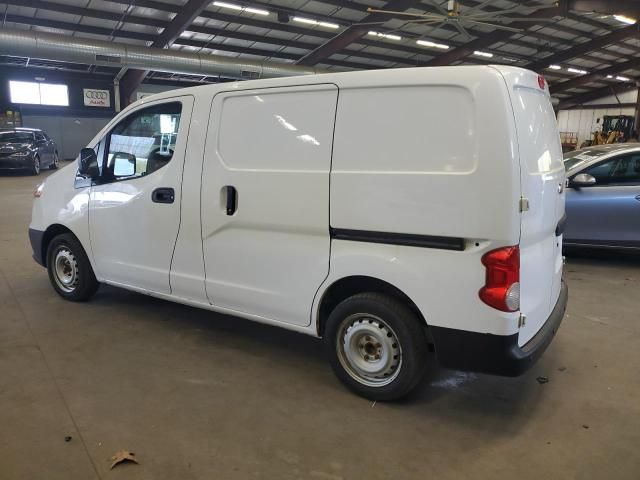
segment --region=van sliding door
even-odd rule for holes
[[[218,93],[213,100],[205,150],[202,183],[201,207],[202,237],[208,299],[213,305],[290,324],[309,325],[310,311],[315,293],[328,274],[330,241],[329,234],[329,180],[334,122],[338,90],[333,84],[247,90]]]

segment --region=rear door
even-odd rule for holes
[[[536,334],[549,316],[558,298],[561,286],[562,268],[562,237],[556,235],[556,229],[564,213],[564,174],[563,157],[556,119],[549,97],[549,93],[544,79],[533,72],[522,70],[513,70],[518,73],[507,77],[516,123],[520,159],[522,200],[520,254],[521,313],[527,318],[519,333],[519,344],[524,345]]]
[[[309,325],[312,302],[317,290],[328,274],[330,242],[329,231],[329,180],[333,135],[338,89],[333,84],[263,89],[219,93],[214,97],[207,136],[202,180],[201,209],[202,234],[207,296],[213,305],[290,324]]]

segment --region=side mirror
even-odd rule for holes
[[[583,187],[595,185],[597,182],[596,178],[589,174],[582,173],[573,177],[569,182],[569,186],[578,188]]]
[[[79,160],[79,173],[84,176],[92,179],[96,179],[100,176],[96,152],[91,148],[84,148],[80,151]]]
[[[136,173],[136,157],[131,154],[123,152],[116,152],[113,157],[113,174],[118,177],[125,176],[134,176]]]

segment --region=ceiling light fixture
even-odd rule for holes
[[[631,80],[627,77],[621,76],[615,76],[616,80],[627,82]]]
[[[297,22],[302,23],[329,28],[336,29],[340,27],[338,24],[331,23],[327,22],[324,22],[306,18],[304,17],[293,17],[293,20]]]
[[[417,40],[416,42],[417,44],[422,46],[441,49],[445,50],[451,48],[447,45],[443,44],[425,40]]]
[[[637,23],[636,19],[623,15],[615,15],[612,17],[618,21],[627,24],[631,25]]]
[[[395,35],[382,33],[374,31],[369,31],[368,34],[374,36],[387,39],[397,41],[401,41],[402,37]]]
[[[492,58],[493,56],[493,54],[488,52],[478,51],[474,51],[474,55],[480,56],[488,58]]]
[[[547,68],[554,70],[561,70],[562,68],[561,66],[557,65],[549,65],[549,67]]]
[[[248,7],[244,7],[239,5],[234,4],[225,2],[220,2],[216,1],[212,4],[217,7],[231,9],[243,12],[256,14],[261,15],[269,15],[269,12],[265,10]]]
[[[588,72],[584,70],[573,68],[567,68],[567,72],[568,71],[572,73],[581,74],[587,74]]]

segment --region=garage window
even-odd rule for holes
[[[59,106],[69,106],[68,93],[68,89],[67,85],[61,84],[52,84],[37,82],[9,81],[11,102],[18,104],[29,104]]]

